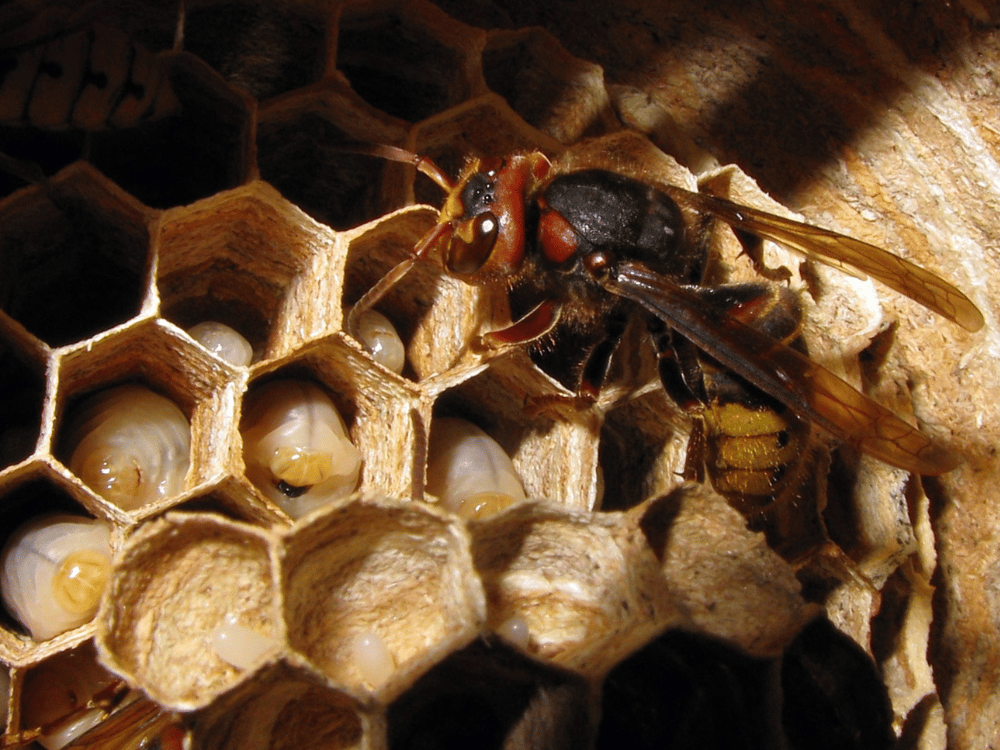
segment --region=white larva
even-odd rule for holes
[[[51,515],[37,518],[21,526],[9,539],[0,557],[0,584],[3,600],[8,610],[30,633],[33,639],[42,641],[89,622],[96,612],[111,570],[110,527],[101,521],[69,515]]]
[[[364,682],[373,690],[377,690],[389,680],[396,668],[395,662],[383,639],[373,631],[365,631],[355,635],[352,639],[351,646],[352,659]]]
[[[240,623],[237,617],[232,614],[227,614],[222,623],[209,634],[209,645],[220,658],[238,670],[247,671],[261,665],[268,658],[279,650],[279,645],[276,640]]]
[[[528,648],[530,641],[530,629],[527,620],[519,614],[513,615],[497,626],[495,632],[499,637],[508,643],[518,648],[523,650]]]
[[[253,391],[247,396],[241,428],[246,476],[260,491],[294,518],[298,518],[314,509],[353,492],[358,483],[361,464],[360,453],[350,441],[344,422],[331,400],[323,390],[310,382],[298,380],[277,380]]]
[[[244,367],[249,365],[253,358],[253,349],[250,343],[236,330],[222,323],[214,321],[204,321],[193,326],[187,330],[188,334],[212,354],[227,362],[236,366]]]
[[[98,494],[126,510],[134,510],[144,505],[178,494],[183,488],[190,463],[190,424],[174,402],[140,385],[128,384],[103,391],[88,399],[74,412],[68,425],[64,443],[70,452],[69,469]]]
[[[473,424],[464,420],[451,418],[438,418],[433,421],[429,446],[426,490],[438,498],[444,507],[466,519],[489,517],[508,507],[525,500],[523,486],[510,459],[499,444]]]
[[[405,349],[401,339],[392,323],[383,315],[377,311],[369,309],[363,312],[358,318],[358,333],[360,337],[360,342],[368,351],[377,363],[398,374],[402,373],[405,363]]]

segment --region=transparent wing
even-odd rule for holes
[[[687,191],[673,186],[662,186],[675,200],[690,207],[716,216],[735,228],[788,246],[824,263],[842,268],[848,266],[859,270],[970,331],[978,330],[985,324],[982,314],[968,297],[945,280],[919,266],[871,244],[828,230],[747,207],[719,197]]]
[[[638,263],[625,261],[600,282],[608,291],[637,303],[727,368],[840,439],[889,464],[918,474],[937,475],[957,467],[958,460],[916,429],[858,391],[842,379],[805,356],[708,304],[694,291],[657,274]]]

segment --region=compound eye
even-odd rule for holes
[[[453,235],[449,248],[447,260],[447,267],[450,272],[460,275],[470,275],[479,271],[491,255],[499,234],[499,223],[493,213],[486,211],[463,223]]]

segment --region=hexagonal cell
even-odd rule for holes
[[[19,732],[8,733],[3,740],[11,745],[19,747],[34,739],[30,746],[34,748],[39,746],[52,748],[73,747],[188,747],[187,740],[189,732],[180,714],[163,708],[136,689],[128,689],[125,681],[117,681],[103,693],[95,696],[91,703],[84,703],[62,721],[46,727],[26,727]],[[72,701],[84,697],[74,693],[69,696]]]
[[[144,40],[162,44],[164,34],[172,41],[177,22],[176,6],[164,32],[164,19],[132,2],[130,12],[106,13],[100,24],[87,24],[102,12],[99,7],[63,20],[70,28],[59,29],[58,13],[38,13],[56,27],[14,49],[29,60],[24,72],[33,76],[24,118],[10,113],[0,131],[0,146],[6,154],[37,164],[49,174],[86,153],[102,171],[149,205],[162,206],[183,203],[237,183],[245,173],[249,154],[249,103],[234,93],[207,65],[191,55],[171,53],[152,54],[142,46]],[[77,86],[89,74],[103,74],[115,85],[104,88],[89,84]],[[58,71],[69,75],[47,76],[47,69],[37,66],[36,51]],[[127,96],[123,101],[110,95],[120,86]],[[9,105],[17,108],[17,92]],[[57,132],[70,127],[68,135]]]
[[[310,378],[280,376],[252,384],[243,400],[240,425],[245,476],[262,495],[295,519],[353,493],[358,485],[361,469],[361,454],[350,440],[345,422],[331,393]]]
[[[690,427],[689,421],[668,398],[659,384],[654,384],[646,392],[619,405],[609,411],[601,428],[599,454],[604,490],[600,506],[601,510],[623,510],[636,506],[644,500],[675,487],[682,477]]]
[[[131,127],[168,114],[176,103],[169,87],[162,85],[163,62],[145,46],[156,34],[151,26],[162,21],[132,2],[127,24],[122,25],[123,17],[108,10],[109,3],[95,4],[71,14],[68,8],[22,9],[21,17],[7,12],[1,23],[5,85],[0,117],[0,142],[3,153],[33,162],[35,167],[28,170],[6,168],[29,182],[38,182],[37,168],[49,175],[80,157],[86,147],[86,134],[110,127]],[[167,10],[170,27],[176,27],[177,12]],[[142,33],[134,35],[138,25]]]
[[[447,174],[458,175],[468,158],[475,156],[505,156],[517,151],[541,151],[551,157],[564,149],[561,143],[530,126],[512,110],[505,100],[496,94],[490,93],[465,102],[453,108],[418,123],[411,129],[407,144],[408,150],[432,158]],[[425,177],[419,177],[414,190],[417,202],[438,205],[442,202],[441,189]]]
[[[390,705],[387,716],[389,744],[395,750],[471,747],[495,750],[535,747],[558,748],[580,748],[589,746],[592,734],[589,684],[578,676],[534,661],[498,643],[478,640],[436,665]]]
[[[829,538],[852,558],[866,577],[881,590],[884,581],[910,558],[918,548],[917,543],[920,509],[927,501],[922,495],[921,483],[914,477],[886,467],[871,457],[864,456],[854,459],[850,448],[843,446],[833,452],[828,465],[820,462],[813,484],[819,485],[812,504],[816,509],[812,513],[822,513],[822,524]],[[816,544],[814,533],[807,536]]]
[[[360,710],[356,702],[332,686],[330,682],[307,667],[290,665],[283,662],[264,669],[253,680],[220,698],[201,714],[193,732],[194,747],[216,750],[244,750],[248,748],[267,748],[271,750],[342,750],[379,747],[377,740],[372,740],[373,724]]]
[[[101,390],[76,405],[61,429],[60,441],[65,447],[66,462],[69,469],[93,491],[125,510],[132,511],[178,494],[182,491],[190,464],[191,446],[191,429],[187,417],[170,399],[139,383],[126,383]]]
[[[460,524],[420,504],[388,500],[360,499],[339,504],[292,531],[286,542],[282,564],[282,586],[289,644],[329,677],[359,694],[376,693],[383,702],[391,699],[447,653],[471,641],[478,633],[486,611],[481,585],[472,568],[467,534]]]
[[[567,510],[542,502],[518,505],[496,516],[468,524],[473,538],[473,558],[487,593],[489,627],[502,632],[513,618],[521,619],[528,635],[524,650],[587,675],[599,675],[668,624],[685,623],[684,612],[675,605],[648,545],[630,543],[623,517]]]
[[[403,375],[412,379],[421,379],[451,369],[468,351],[468,344],[479,324],[489,291],[473,287],[443,275],[431,263],[417,263],[385,296],[375,308],[393,322],[407,352]],[[434,214],[423,208],[413,208],[385,217],[372,227],[365,227],[349,237],[342,302],[345,312],[395,266],[410,256],[413,247],[435,224]]]
[[[435,498],[439,506],[465,519],[484,518],[494,515],[512,506],[526,501],[523,484],[506,452],[492,437],[473,423],[463,419],[435,416],[431,421],[427,450],[425,501]]]
[[[69,467],[76,446],[69,443],[74,417],[90,395],[127,384],[140,385],[174,404],[190,424],[190,467],[183,467],[183,452],[161,450],[157,442],[168,438],[167,447],[174,444],[174,427],[161,438],[157,431],[167,429],[152,421],[145,440],[130,439],[117,447],[114,441],[89,445],[99,454],[115,457],[124,445],[127,460],[140,460],[147,473],[136,476],[139,487],[162,471],[184,473],[183,489],[187,490],[228,471],[233,436],[227,426],[235,421],[232,373],[228,367],[193,344],[174,327],[152,319],[139,325],[101,338],[87,346],[67,353],[61,361],[56,406],[57,422],[52,454]],[[132,511],[140,515],[152,513],[175,501],[176,495],[171,493]],[[178,464],[165,463],[165,458],[177,454]],[[147,411],[138,418],[149,419]]]
[[[112,526],[104,519],[90,515],[93,509],[83,506],[74,495],[75,490],[65,479],[41,464],[24,466],[23,470],[7,476],[0,488],[0,524],[4,530],[2,541],[5,559],[18,564],[5,570],[4,576],[28,576],[10,589],[3,596],[14,596],[26,613],[19,623],[9,603],[0,613],[0,650],[24,658],[24,652],[50,653],[69,642],[78,641],[92,630],[91,622],[107,577],[110,573],[110,558],[113,544]],[[77,518],[89,526],[80,529],[50,523]],[[45,639],[44,644],[36,648],[31,643]],[[25,535],[27,529],[35,529],[36,533]],[[12,550],[15,543],[19,545],[17,553]],[[38,637],[30,638],[28,632],[36,633]]]
[[[574,57],[544,28],[531,28],[513,31],[495,30],[489,33],[482,55],[483,74],[489,87],[504,98],[524,120],[544,133],[566,144],[619,127],[612,111],[600,66]]]
[[[336,237],[280,197],[269,185],[260,181],[165,213],[159,238],[160,250],[156,282],[161,296],[161,314],[184,329],[205,321],[218,321],[231,327],[249,341],[258,360],[280,355],[310,337],[327,331],[338,322],[326,317],[333,304],[328,298],[338,286],[338,269],[328,267],[330,257],[336,255]]]
[[[749,654],[769,658],[779,656],[803,626],[822,610],[806,601],[794,568],[768,547],[763,535],[747,529],[745,519],[719,495],[705,485],[686,483],[665,495],[651,499],[625,514],[619,535],[635,573],[642,573],[644,591],[663,587],[683,617],[669,624],[721,640]],[[649,575],[648,554],[655,555],[657,574]],[[615,519],[620,514],[606,514]]]
[[[326,47],[327,17],[316,10],[311,14],[305,6],[284,5],[279,8],[267,3],[249,0],[222,2],[191,7],[185,15],[184,32],[184,48],[204,60],[228,82],[261,101],[309,84],[319,80],[327,65]]]
[[[858,634],[859,640],[867,641],[869,637],[869,620],[878,610],[881,605],[881,593],[848,555],[834,544],[829,543],[814,546],[809,553],[796,561],[796,575],[802,586],[803,595],[808,601],[820,603],[827,609],[828,616],[847,632]]]
[[[58,653],[20,672],[17,684],[17,727],[11,727],[13,737],[25,737],[36,731],[42,732],[37,742],[46,747],[59,747],[77,739],[85,732],[103,722],[109,709],[120,702],[128,688],[121,680],[100,665],[92,642],[87,642],[74,649]]]
[[[31,455],[39,438],[45,392],[45,376],[46,356],[36,347],[22,347],[13,335],[10,339],[0,333],[0,391],[6,395],[0,404],[0,471],[10,465],[21,461]],[[0,317],[0,331],[7,327],[8,322],[5,317]]]
[[[690,748],[721,747],[779,747],[785,742],[774,707],[782,699],[773,661],[749,657],[732,648],[697,635],[678,631],[668,631],[615,667],[604,681],[601,696],[601,719],[596,746],[602,750],[624,746],[638,748],[667,747]]]
[[[160,56],[180,106],[176,114],[148,122],[138,127],[111,129],[94,133],[89,140],[88,159],[105,174],[149,206],[164,208],[186,204],[243,183],[249,173],[251,163],[253,102],[248,97],[229,88],[219,76],[201,60],[185,53],[169,53]]]
[[[781,663],[781,688],[784,699],[780,714],[784,732],[790,744],[800,747],[846,747],[853,743],[856,747],[890,749],[898,746],[893,727],[892,707],[880,674],[869,653],[825,618],[815,618],[789,646]]]
[[[0,279],[0,308],[39,338],[53,347],[75,342],[119,324],[139,314],[147,291],[151,214],[85,164],[78,164],[64,171],[49,183],[48,190],[37,187],[20,192],[0,204]]]
[[[267,371],[254,380],[251,387],[279,378],[300,379],[316,383],[329,395],[349,430],[351,441],[361,454],[362,468],[360,490],[373,493],[382,493],[398,497],[411,497],[415,471],[413,451],[417,427],[413,414],[418,402],[417,392],[409,385],[374,368],[370,359],[335,336],[303,347],[293,356],[285,360],[269,363]]]
[[[334,85],[323,85],[283,98],[261,108],[257,131],[257,158],[261,176],[312,217],[337,229],[352,228],[404,204],[405,194],[401,187],[403,166],[345,150],[350,143],[402,145],[406,129],[366,105],[349,92],[342,92]]]
[[[283,636],[277,599],[274,553],[269,538],[256,528],[211,514],[171,513],[140,528],[123,547],[101,611],[97,643],[103,661],[162,705],[184,711],[206,706],[219,695],[248,679],[256,669],[275,657],[282,650]],[[226,640],[237,645],[235,658]]]
[[[434,407],[434,415],[456,417],[470,421],[495,439],[511,458],[529,498],[544,498],[564,507],[588,509],[594,508],[598,493],[596,433],[599,417],[594,410],[578,407],[573,398],[529,364],[523,352],[494,361],[486,371],[440,393]]]
[[[401,120],[417,122],[483,91],[483,83],[474,56],[482,38],[482,32],[454,21],[432,5],[422,2],[400,3],[353,3],[345,5],[341,13],[336,51],[337,69],[345,75],[354,90],[369,104]]]

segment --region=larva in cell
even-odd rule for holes
[[[351,641],[351,651],[354,664],[361,675],[362,679],[371,689],[376,690],[380,688],[390,679],[396,668],[395,661],[384,640],[375,631],[365,631],[355,635]]]
[[[530,643],[530,626],[526,619],[520,614],[515,614],[509,617],[496,627],[495,632],[502,639],[508,643],[522,650],[527,649]]]
[[[234,365],[244,367],[249,365],[253,358],[253,349],[250,343],[236,330],[222,323],[214,321],[204,321],[193,326],[188,330],[188,334],[212,354]]]
[[[89,622],[96,612],[111,570],[110,527],[102,521],[69,515],[60,514],[39,517],[23,525],[10,537],[0,557],[0,587],[5,605],[12,615],[27,628],[33,639],[42,641]]]
[[[246,476],[260,491],[295,519],[314,509],[353,492],[358,483],[361,466],[361,454],[350,441],[344,422],[329,396],[318,386],[307,381],[286,379],[274,381],[251,391],[245,401],[241,428]]]
[[[377,363],[398,374],[402,373],[405,363],[405,347],[396,329],[386,316],[375,310],[368,309],[358,315],[358,332],[359,340],[372,357]]]
[[[279,644],[275,639],[265,635],[239,622],[239,618],[230,613],[225,616],[222,623],[211,631],[208,636],[209,645],[219,658],[239,670],[246,671],[257,667],[279,650]]]
[[[426,491],[438,498],[444,507],[466,519],[489,517],[512,505],[525,500],[524,489],[511,460],[500,445],[481,429],[464,420],[452,418],[436,418],[432,424],[428,455]]]
[[[152,502],[175,495],[183,489],[190,462],[190,423],[175,403],[143,386],[128,384],[103,391],[87,399],[71,416],[64,443],[70,454],[68,468],[98,494],[126,510],[134,510]]]

